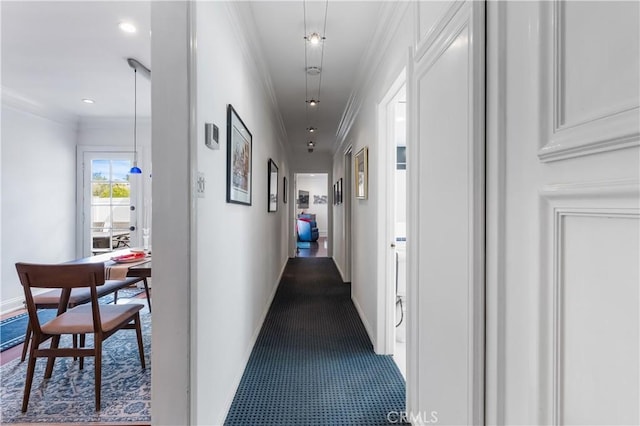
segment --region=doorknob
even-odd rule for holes
[[[132,225],[132,226],[129,227],[130,232],[131,231],[135,231],[136,229],[136,227]]]
[[[391,243],[390,246],[391,248],[395,248],[396,247],[395,243]]]

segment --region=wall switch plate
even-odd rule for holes
[[[215,124],[211,123],[205,123],[205,145],[211,149],[215,150],[219,150],[219,142],[218,144],[219,136],[219,129]]]
[[[200,198],[204,198],[205,196],[205,176],[203,172],[198,172],[197,177],[196,185],[196,189],[197,197]]]

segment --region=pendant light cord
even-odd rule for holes
[[[134,165],[137,166],[137,69],[134,68]]]

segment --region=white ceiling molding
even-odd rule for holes
[[[247,2],[226,2],[226,7],[238,40],[240,41],[242,52],[247,63],[251,65],[251,70],[256,80],[261,82],[264,90],[271,103],[271,112],[277,124],[277,129],[280,134],[279,142],[285,153],[289,159],[291,150],[286,130],[275,93],[269,70],[261,50],[258,44],[250,41],[259,39],[259,34],[255,31],[256,25],[252,10]]]
[[[386,55],[388,48],[406,13],[411,2],[397,1],[383,4],[380,14],[380,22],[363,57],[355,81],[360,83],[353,88],[337,129],[333,152],[342,151],[342,147],[351,128],[357,117],[376,73],[379,69],[380,64]]]
[[[2,106],[19,111],[28,113],[66,125],[76,126],[80,117],[75,114],[51,107],[22,95],[12,90],[2,86],[0,89],[2,101]]]

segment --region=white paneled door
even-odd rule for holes
[[[409,420],[416,424],[474,424],[483,424],[484,230],[484,155],[485,143],[484,130],[485,114],[484,55],[485,41],[484,2],[469,1],[444,3],[416,2],[418,37],[414,57],[408,72],[409,137],[407,158],[409,205],[408,244],[409,282],[407,298],[409,303],[407,387]],[[433,13],[441,14],[441,18],[433,25]]]
[[[639,131],[640,2],[547,1],[543,2],[490,2],[488,8],[487,221],[487,422],[492,424],[625,425],[640,424],[640,202],[638,181],[640,170]]]

